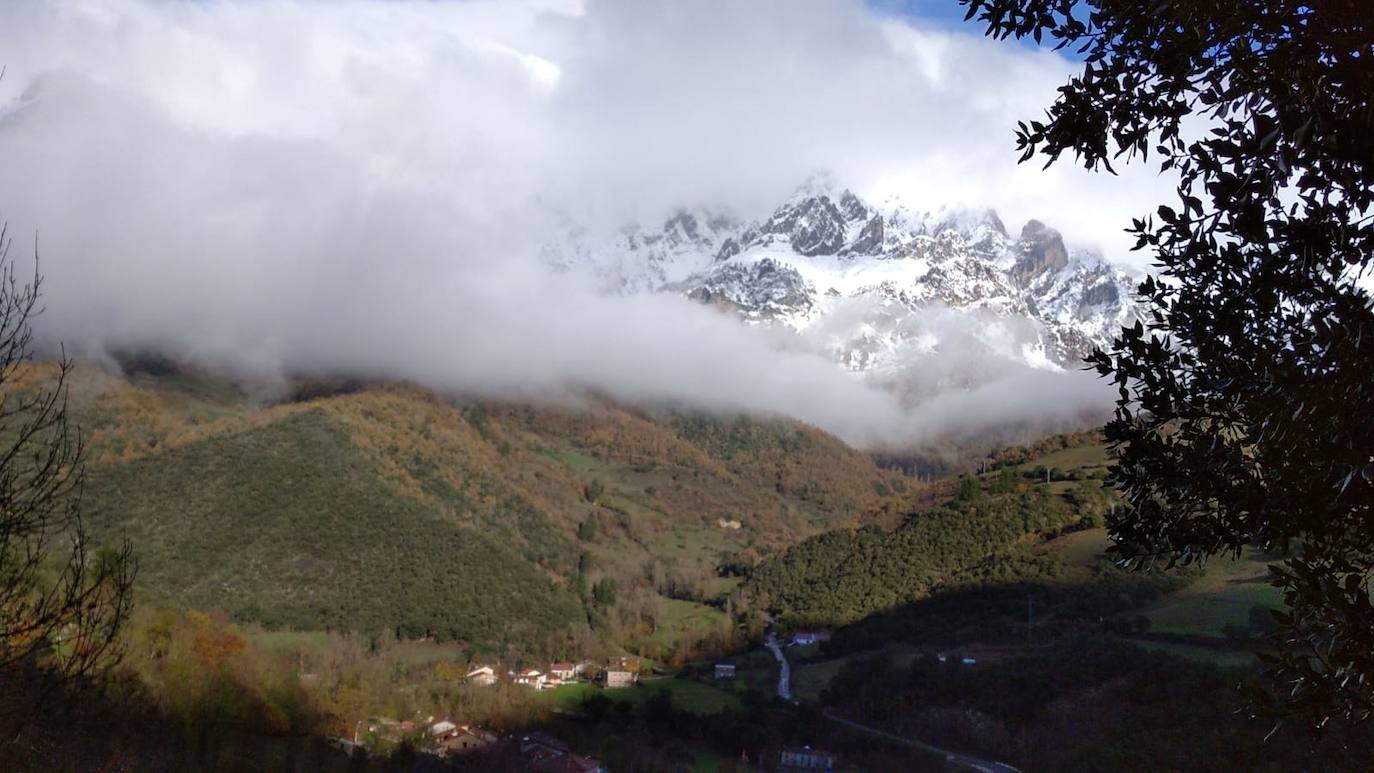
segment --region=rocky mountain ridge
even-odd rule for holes
[[[1094,253],[1068,250],[1060,232],[1037,220],[1028,221],[1014,238],[994,210],[913,211],[897,200],[874,204],[824,179],[810,181],[767,217],[749,224],[717,210],[680,210],[655,229],[632,226],[600,242],[583,235],[545,245],[545,260],[564,269],[593,271],[611,292],[671,292],[731,310],[754,323],[783,325],[797,332],[802,342],[826,353],[853,371],[882,375],[919,367],[924,356],[962,347],[1042,368],[1075,368],[1094,346],[1106,346],[1121,326],[1134,323],[1140,311],[1131,299],[1138,280]]]

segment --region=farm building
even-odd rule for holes
[[[471,684],[487,686],[494,684],[497,680],[496,673],[494,669],[490,666],[481,665],[471,668],[466,675],[466,680]]]
[[[490,732],[474,726],[461,726],[440,742],[439,753],[444,756],[463,754],[495,744],[498,740],[497,736]]]
[[[830,631],[821,631],[803,630],[794,632],[790,644],[793,646],[805,646],[829,641],[831,637]]]
[[[799,748],[785,748],[780,752],[778,769],[779,773],[800,773],[804,771],[833,771],[836,766],[837,758],[835,754],[806,746]]]

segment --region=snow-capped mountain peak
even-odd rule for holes
[[[1122,325],[1132,324],[1140,313],[1132,300],[1135,280],[1094,253],[1070,252],[1059,232],[1037,220],[1028,221],[1014,238],[992,209],[946,209],[916,213],[897,200],[869,203],[825,174],[811,177],[768,216],[748,224],[720,211],[680,210],[655,228],[628,227],[609,240],[592,241],[583,233],[545,246],[545,257],[560,266],[592,270],[611,290],[623,292],[671,292],[732,310],[749,321],[783,324],[808,337],[853,371],[883,373],[901,369],[945,344],[935,328],[947,330],[952,318],[967,318],[976,339],[995,353],[1039,367],[1075,367],[1093,347],[1106,344]]]

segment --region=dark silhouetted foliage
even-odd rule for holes
[[[1225,770],[1365,770],[1365,763],[1329,741],[1310,750],[1295,728],[1285,728],[1267,745],[1261,742],[1268,728],[1235,714],[1234,685],[1253,676],[1250,672],[1182,659],[1094,637],[1061,641],[1054,646],[1004,660],[962,664],[958,658],[919,657],[905,667],[879,655],[851,659],[821,698],[843,715],[907,735],[1005,760],[1029,771],[1132,770],[1206,771]]]
[[[1052,163],[1067,152],[1090,169],[1112,170],[1113,162],[1158,160],[1161,170],[1178,174],[1177,202],[1133,223],[1138,248],[1152,252],[1160,272],[1140,285],[1148,319],[1124,330],[1108,352],[1095,352],[1090,363],[1120,389],[1117,412],[1104,431],[1119,455],[1112,476],[1132,504],[1110,522],[1122,556],[1141,562],[1198,560],[1251,545],[1297,547],[1274,581],[1286,591],[1280,654],[1271,661],[1272,691],[1258,696],[1261,710],[1300,715],[1317,729],[1334,719],[1360,722],[1374,713],[1374,609],[1369,598],[1374,552],[1374,379],[1374,308],[1359,281],[1374,257],[1374,14],[1364,0],[1252,0],[1140,3],[1135,0],[961,0],[992,36],[1050,40],[1083,56],[1083,71],[1061,89],[1044,120],[1021,124],[1017,135],[1023,161],[1041,153]]]

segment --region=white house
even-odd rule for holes
[[[837,758],[835,754],[806,746],[801,748],[785,748],[780,752],[778,770],[790,773],[794,771],[810,771],[814,770],[831,771],[835,769]]]
[[[483,665],[470,669],[466,676],[467,681],[472,684],[487,686],[494,684],[497,680],[496,673],[492,667]]]
[[[578,673],[576,665],[572,663],[562,662],[549,664],[549,674],[560,679],[565,680],[574,678]]]
[[[830,633],[826,631],[814,631],[804,630],[802,631],[797,631],[793,634],[791,644],[794,646],[804,646],[829,641],[831,637]]]
[[[546,681],[546,676],[540,671],[536,669],[527,669],[518,673],[514,674],[513,679],[515,683],[533,687],[537,690],[542,689]]]

